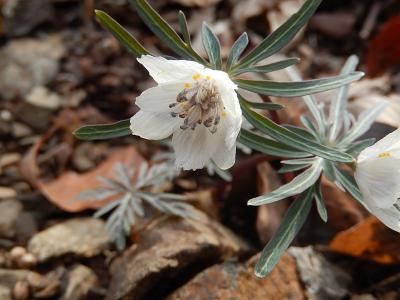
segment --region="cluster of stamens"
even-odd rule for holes
[[[203,124],[211,133],[215,133],[221,118],[221,116],[225,116],[224,106],[219,93],[212,79],[208,77],[202,79],[198,74],[193,77],[197,81],[193,84],[185,84],[185,87],[178,95],[175,102],[169,105],[171,111],[170,113],[172,117],[178,117],[184,119],[183,124],[179,127],[183,130],[190,128],[195,131],[196,126]]]

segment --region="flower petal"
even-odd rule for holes
[[[355,178],[360,189],[366,201],[367,205],[382,208],[389,208],[395,203],[400,196],[400,159],[393,157],[385,157],[379,158],[380,157],[366,160],[358,164],[355,173]]]
[[[236,145],[233,145],[230,149],[228,148],[222,147],[218,147],[216,151],[212,157],[212,159],[214,162],[220,169],[225,170],[230,168],[234,165],[236,157]]]
[[[380,153],[389,152],[395,152],[391,154],[393,154],[397,157],[400,158],[400,129],[397,129],[383,138],[377,142],[372,146],[365,149],[361,152],[358,158],[358,162],[361,162],[367,159],[374,158],[378,157]]]
[[[185,170],[194,170],[203,168],[205,164],[209,162],[211,157],[214,153],[217,146],[213,141],[212,135],[206,127],[202,126],[198,126],[193,130],[189,129],[176,131],[173,135],[172,141],[172,145],[174,149],[176,157],[176,163],[177,167],[181,167]]]
[[[156,57],[149,55],[144,55],[137,59],[149,72],[151,77],[159,84],[176,81],[183,80],[187,78],[191,78],[193,74],[200,72],[204,69],[204,66],[198,63],[192,61],[180,60],[168,60],[162,57]]]
[[[138,111],[135,115],[131,117],[130,121],[131,125],[130,128],[133,135],[136,135],[146,139],[154,140],[158,140],[166,138],[172,134],[179,126],[179,120],[171,117],[168,113],[155,113],[142,111]]]
[[[136,98],[135,104],[142,110],[150,112],[165,112],[170,111],[169,104],[176,102],[177,95],[184,89],[183,83],[179,82],[180,83],[175,83],[156,86],[148,89]]]
[[[369,209],[370,213],[374,215],[383,223],[388,227],[395,231],[400,232],[400,209],[397,207],[386,208],[382,208],[371,206],[373,207],[366,207]]]

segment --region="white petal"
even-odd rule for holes
[[[400,160],[393,157],[383,157],[381,158],[377,158],[369,159],[357,164],[357,167],[355,173],[355,178],[360,189],[364,197],[368,201],[367,205],[383,208],[389,208],[395,203],[400,196]]]
[[[177,118],[173,118],[167,113],[155,113],[142,111],[138,111],[135,115],[131,117],[130,121],[131,125],[130,128],[133,134],[149,140],[158,140],[166,138],[172,134],[179,126],[179,121]]]
[[[400,129],[397,129],[383,138],[377,142],[372,146],[365,149],[361,152],[358,158],[358,162],[360,162],[370,158],[375,158],[380,154],[386,152],[393,152],[393,153],[396,157],[400,158]]]
[[[184,84],[180,82],[179,83],[175,83],[163,85],[158,86],[150,88],[145,91],[139,96],[136,99],[135,104],[139,106],[141,110],[152,112],[165,112],[170,111],[168,105],[172,103],[176,102],[177,95],[184,89]]]
[[[397,207],[386,208],[373,207],[368,207],[369,211],[374,215],[383,223],[390,228],[395,231],[400,232],[400,211]]]
[[[176,157],[176,166],[188,170],[192,169],[194,170],[203,168],[205,164],[209,162],[211,157],[214,153],[217,146],[213,141],[212,135],[206,127],[202,126],[197,126],[194,131],[190,129],[182,130],[178,130],[173,134],[172,143]]]
[[[218,147],[212,158],[212,159],[219,168],[225,170],[230,168],[234,165],[236,156],[236,145],[232,146],[234,147],[228,148],[222,147]]]
[[[149,72],[151,76],[156,82],[161,84],[164,83],[176,81],[183,80],[187,78],[191,78],[195,73],[200,73],[204,68],[204,66],[198,63],[192,61],[180,60],[168,60],[162,57],[156,57],[149,55],[144,55],[137,59]]]

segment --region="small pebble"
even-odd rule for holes
[[[23,256],[27,254],[27,253],[26,249],[20,246],[15,246],[17,247],[12,248],[10,252],[11,259],[15,262],[18,262]]]
[[[28,282],[24,281],[19,281],[14,285],[13,292],[13,296],[15,300],[25,300],[29,299],[29,286]]]

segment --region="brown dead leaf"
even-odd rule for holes
[[[389,229],[375,217],[371,216],[355,226],[337,234],[331,242],[329,246],[331,250],[352,256],[375,261],[379,263],[388,264],[400,262],[400,239],[398,233]]]
[[[400,15],[391,18],[385,23],[380,31],[370,42],[368,48],[366,62],[368,71],[368,75],[374,76],[378,75],[391,67],[400,64],[400,37],[399,33],[400,23]]]
[[[93,189],[102,185],[97,179],[98,176],[110,177],[114,177],[113,170],[114,163],[122,163],[128,166],[137,166],[143,162],[144,158],[136,151],[135,147],[131,146],[126,148],[121,148],[114,150],[112,154],[94,170],[81,174],[72,171],[66,172],[56,179],[48,183],[39,182],[38,187],[43,194],[48,198],[48,200],[62,209],[69,212],[76,212],[88,209],[92,209],[99,208],[108,202],[106,201],[70,201],[79,194],[89,189]]]

